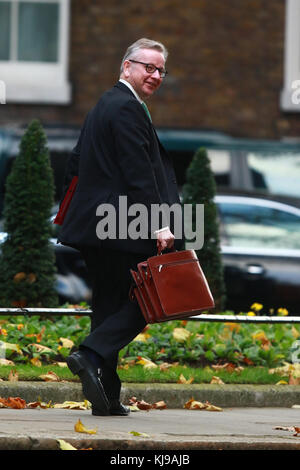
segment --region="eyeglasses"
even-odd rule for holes
[[[144,65],[147,73],[152,74],[156,72],[157,69],[159,73],[161,78],[164,78],[167,74],[168,73],[165,69],[159,68],[152,64],[148,64],[143,62],[138,61],[129,59],[130,62],[137,63]]]

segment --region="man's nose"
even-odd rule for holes
[[[161,79],[160,73],[158,69],[156,69],[155,72],[152,73],[152,75],[154,78]]]

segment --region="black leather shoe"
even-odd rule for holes
[[[88,360],[83,351],[77,351],[69,356],[66,360],[68,366],[72,373],[79,376],[82,384],[83,393],[87,400],[91,402],[92,406],[99,410],[104,415],[110,415],[109,407],[110,405],[101,382],[101,370],[95,368]]]
[[[117,399],[115,400],[111,400],[110,403],[109,410],[109,414],[113,416],[128,416],[130,412],[130,408],[125,406]],[[96,407],[92,406],[92,415],[99,416],[103,416],[103,414],[100,409],[99,411]]]

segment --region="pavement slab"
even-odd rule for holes
[[[104,450],[118,452],[138,450],[170,451],[217,450],[300,450],[300,434],[296,435],[291,430],[275,429],[277,427],[290,428],[300,425],[300,408],[248,408],[226,408],[218,412],[199,410],[176,409],[154,410],[133,412],[127,417],[104,417],[92,416],[91,410],[49,409],[22,409],[18,410],[7,408],[0,409],[0,450],[59,450],[59,439],[66,441],[78,449]],[[96,434],[77,433],[74,429],[74,425],[79,419],[87,429],[97,429]],[[132,432],[141,434],[134,436]]]

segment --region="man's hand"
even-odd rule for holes
[[[165,229],[156,233],[157,239],[157,244],[158,252],[160,252],[166,249],[167,248],[171,249],[174,245],[175,236],[174,238],[174,236],[168,227],[165,228]]]

